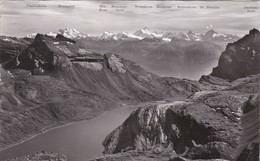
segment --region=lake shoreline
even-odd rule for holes
[[[31,135],[24,138],[13,144],[6,146],[0,150],[0,154],[5,152],[5,150],[10,150],[10,149],[34,138],[41,135],[42,134],[49,132],[53,130],[61,128],[78,123],[85,121],[89,121],[101,118],[107,113],[112,112],[118,112],[121,110],[132,109],[132,112],[138,108],[142,106],[145,106],[150,104],[154,104],[160,102],[166,102],[164,101],[153,101],[149,102],[143,102],[139,103],[133,102],[129,102],[125,104],[123,103],[118,105],[114,108],[111,108],[105,111],[100,111],[95,113],[91,116],[87,118],[84,115],[84,114],[76,118],[72,121],[65,121],[56,123],[44,128],[39,131],[36,132]],[[19,154],[15,156],[8,156],[4,158],[0,158],[2,160],[12,159],[14,157],[22,157],[23,155],[24,154]],[[40,150],[39,149],[34,151],[36,152],[40,152],[42,150],[48,152],[48,149],[44,149],[44,148]],[[131,112],[126,116],[128,117],[131,113]],[[51,152],[55,152],[57,151],[53,151]],[[28,153],[28,155],[30,154],[32,153]],[[106,136],[108,134],[107,132]],[[96,159],[94,158],[93,158],[91,159]],[[111,131],[113,130],[112,128]]]
[[[40,135],[50,131],[56,129],[68,126],[73,124],[76,123],[83,121],[87,121],[96,119],[100,117],[105,114],[105,113],[116,109],[120,107],[116,107],[100,113],[100,114],[95,116],[92,118],[85,118],[81,116],[79,116],[72,121],[67,121],[61,122],[54,124],[53,124],[38,131],[37,131],[31,135],[28,136],[12,144],[8,145],[3,148],[0,149],[0,153],[3,152],[8,149],[23,143],[36,137]]]
[[[3,148],[0,149],[0,153],[3,152],[8,149],[23,143],[36,137],[40,135],[55,129],[65,127],[81,121],[85,121],[90,120],[92,119],[87,119],[83,120],[79,120],[71,122],[65,123],[52,124],[50,127],[46,127],[42,129],[39,131],[35,132],[35,133],[24,138],[12,144],[8,145]]]

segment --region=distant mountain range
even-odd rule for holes
[[[146,27],[142,28],[133,33],[121,32],[117,33],[105,32],[103,34],[96,36],[92,36],[81,32],[75,29],[68,29],[70,28],[61,29],[56,32],[51,32],[45,35],[54,38],[58,36],[63,39],[71,39],[67,42],[77,42],[78,46],[82,47],[90,53],[96,53],[105,54],[111,52],[138,63],[147,70],[152,72],[161,76],[170,76],[182,78],[197,79],[202,75],[210,72],[211,68],[217,65],[218,58],[228,43],[234,42],[240,38],[234,35],[219,33],[213,30],[209,30],[204,34],[198,34],[191,31],[184,33],[176,33],[167,31],[163,32],[153,31]],[[12,42],[12,45],[19,45],[20,43],[31,44],[33,41],[37,34],[32,34],[22,38],[18,38],[2,36],[0,38],[3,42],[9,43]],[[2,59],[3,61],[16,54],[11,50],[5,50],[2,52],[7,52]]]
[[[141,29],[140,29],[133,33],[122,32],[116,33],[107,32],[107,31],[102,34],[98,36],[93,36],[86,34],[83,33],[75,29],[68,29],[70,28],[61,29],[57,32],[51,32],[47,34],[47,35],[55,37],[57,34],[61,34],[65,37],[72,39],[80,39],[89,38],[95,40],[133,40],[152,39],[161,39],[161,40],[169,42],[174,39],[190,41],[233,41],[238,39],[239,37],[235,35],[226,34],[222,33],[217,33],[216,31],[212,30],[207,31],[205,34],[198,34],[191,31],[187,33],[179,32],[181,33],[176,33],[168,31],[161,32],[155,31],[153,31],[146,27],[145,27]],[[30,35],[25,36],[29,38],[34,38],[36,34],[32,34]]]

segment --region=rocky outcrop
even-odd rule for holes
[[[260,100],[260,94],[256,94],[258,95],[250,96],[250,97],[248,101],[246,101],[242,109],[243,110],[243,114],[241,117],[241,123],[243,130],[243,132],[241,136],[239,141],[239,145],[236,150],[234,157],[235,155],[237,161],[241,161],[246,160],[255,161],[259,160],[259,129],[260,125],[259,120]]]
[[[254,29],[249,32],[249,34],[245,36],[241,39],[236,42],[228,44],[225,51],[221,54],[218,65],[217,67],[213,69],[211,75],[231,81],[235,80],[236,79],[245,77],[249,75],[259,74],[260,72],[260,45],[259,47],[260,41],[260,32],[256,29]]]
[[[156,105],[145,107],[140,108],[130,115],[130,117],[119,127],[108,136],[103,143],[105,148],[104,153],[111,154],[131,150],[135,149],[143,151],[148,149],[152,149],[155,146],[162,145],[166,147],[171,146],[171,142],[170,137],[176,135],[176,133],[168,130],[165,126],[166,122],[165,115],[166,110],[172,105],[170,104],[165,104],[161,105]],[[182,102],[175,103],[177,104]]]
[[[76,43],[76,41],[69,38],[65,37],[61,34],[57,34],[56,37],[56,38],[61,41],[66,41],[72,43]]]
[[[16,58],[7,63],[4,67],[8,69],[22,69],[26,70],[35,71],[37,70],[42,72],[32,72],[33,74],[40,75],[40,73],[48,73],[52,71],[54,69],[55,65],[62,64],[63,64],[64,67],[66,63],[66,54],[68,54],[72,52],[68,51],[67,47],[65,46],[66,42],[65,40],[55,39],[52,37],[45,35],[37,34],[33,42],[25,49],[19,54],[16,57]],[[62,42],[64,45],[60,44],[58,42]],[[55,43],[59,44],[59,45],[55,46]]]
[[[212,87],[213,85],[216,89],[218,87],[222,87],[223,90],[223,86],[225,88],[228,86],[230,86],[230,82],[227,81],[223,79],[216,77],[215,77],[211,75],[203,75],[199,80],[200,83],[205,84],[206,84]]]
[[[145,151],[149,152],[158,146],[164,149],[172,148],[176,153],[172,157],[181,156],[187,159],[203,159],[207,160],[214,159],[225,159],[230,160],[235,149],[238,144],[239,136],[241,134],[240,117],[242,113],[241,108],[243,104],[249,97],[250,93],[241,93],[233,89],[233,85],[232,84],[223,91],[204,91],[196,92],[184,101],[177,101],[170,103],[160,103],[156,105],[145,107],[141,107],[130,115],[128,119],[120,126],[107,136],[103,143],[105,148],[104,151],[105,154],[115,154],[122,152],[127,152],[130,150]],[[254,86],[253,82],[247,86]],[[247,79],[252,81],[251,77],[247,77]],[[244,160],[249,161],[250,156]],[[256,90],[260,90],[259,85]],[[259,80],[255,83],[260,83]]]

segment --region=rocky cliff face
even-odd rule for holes
[[[237,161],[248,160],[255,160],[260,157],[259,156],[259,128],[255,128],[260,126],[259,119],[260,96],[258,93],[257,95],[251,96],[248,101],[245,102],[243,108],[242,107],[243,113],[243,114],[241,118],[241,125],[243,129],[243,132],[240,138],[239,142],[239,146],[237,147],[234,155],[237,159]]]
[[[249,34],[245,36],[241,39],[233,43],[228,44],[225,51],[221,54],[218,65],[217,67],[213,69],[211,75],[231,81],[232,81],[239,78],[249,76],[247,75],[258,74],[260,71],[260,45],[259,47],[260,41],[260,32],[256,29],[254,29],[249,32]]]
[[[113,154],[110,158],[114,156],[119,158],[114,160],[121,160],[119,156],[130,155],[129,152],[134,151],[138,151],[150,153],[156,149],[171,149],[177,154],[171,153],[161,158],[167,157],[174,159],[175,157],[180,156],[184,158],[193,160],[198,159],[224,159],[231,160],[241,134],[240,117],[242,113],[241,108],[250,95],[257,92],[240,92],[238,87],[246,83],[241,83],[242,80],[237,80],[237,82],[230,85],[223,90],[212,90],[196,92],[184,101],[177,101],[169,103],[160,103],[156,105],[145,107],[141,107],[130,115],[128,119],[120,126],[108,135],[103,144],[105,148],[104,151],[105,154]],[[246,85],[254,87],[258,92],[260,89],[259,85],[255,85],[260,83],[260,74],[253,77],[246,77],[247,81]],[[247,149],[248,150],[242,153],[244,161],[249,161],[258,159],[256,156],[256,148],[253,152]],[[127,154],[120,154],[124,152]]]

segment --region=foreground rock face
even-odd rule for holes
[[[243,114],[241,118],[241,123],[243,130],[243,132],[241,136],[239,141],[239,145],[236,150],[234,156],[237,157],[237,161],[250,160],[254,161],[253,160],[257,161],[257,158],[259,158],[259,128],[255,128],[260,126],[259,120],[260,100],[260,94],[257,94],[257,95],[250,97],[248,101],[246,101],[243,107]]]
[[[216,91],[216,90],[196,92],[184,101],[177,101],[170,103],[162,103],[152,106],[142,107],[132,113],[124,123],[108,135],[103,144],[105,148],[104,151],[105,154],[113,154],[112,156],[118,157],[119,153],[124,152],[128,155],[128,151],[133,150],[151,153],[150,152],[159,147],[162,149],[173,149],[177,154],[170,154],[169,152],[168,158],[175,156],[181,156],[187,159],[224,159],[231,160],[241,134],[240,117],[242,113],[241,108],[250,95],[255,93],[254,91],[250,92],[242,92],[238,90],[244,85],[243,81],[247,80],[246,86],[252,86],[258,91],[260,90],[260,86],[255,84],[260,84],[260,75],[255,75],[257,76],[244,78],[243,80],[238,80],[232,83],[225,89]],[[249,154],[251,155],[244,155],[243,161],[251,161],[256,155],[256,153],[249,150],[243,153]]]
[[[38,152],[34,154],[25,156],[24,157],[20,157],[6,160],[4,161],[47,161],[45,160],[52,161],[67,161],[66,155],[65,157],[63,154],[53,153],[44,152],[44,151],[42,152]]]
[[[239,78],[248,76],[249,75],[256,74],[260,72],[260,45],[259,47],[260,41],[260,32],[256,29],[252,29],[249,34],[244,37],[236,42],[227,45],[226,50],[222,53],[217,67],[213,69],[211,75],[214,76],[232,81]]]

